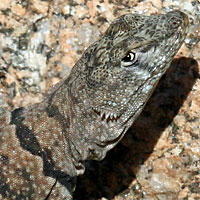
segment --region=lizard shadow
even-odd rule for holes
[[[139,118],[134,123],[120,143],[113,149],[109,152],[104,160],[100,162],[94,161],[88,161],[85,163],[86,167],[86,171],[84,175],[78,178],[78,182],[74,197],[75,200],[81,200],[85,199],[90,200],[96,200],[104,197],[108,199],[113,199],[114,196],[124,192],[135,179],[135,173],[140,165],[144,163],[152,153],[155,146],[165,128],[172,122],[192,88],[196,79],[200,77],[198,73],[198,66],[196,61],[191,58],[182,57],[178,59],[174,59],[170,67],[159,83],[157,87]],[[177,143],[176,134],[175,136],[176,131],[172,131],[170,136],[173,143]]]

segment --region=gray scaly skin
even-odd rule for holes
[[[54,200],[71,199],[76,183],[76,177],[84,173],[83,161],[92,159],[97,160],[102,160],[108,151],[118,143],[143,109],[159,80],[168,68],[174,56],[182,44],[188,29],[188,17],[180,11],[174,11],[163,15],[145,16],[133,14],[124,15],[114,21],[110,26],[103,37],[88,48],[72,70],[70,75],[48,92],[47,96],[42,102],[26,108],[19,108],[11,112],[4,112],[0,117],[0,199],[30,199],[34,200],[49,199]]]

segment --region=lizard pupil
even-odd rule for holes
[[[129,52],[125,57],[123,60],[129,62],[134,60],[135,54],[131,52]]]

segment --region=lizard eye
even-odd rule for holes
[[[122,60],[122,62],[121,62],[124,67],[128,67],[135,63],[137,61],[136,54],[135,52],[129,51],[126,55]]]

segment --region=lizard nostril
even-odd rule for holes
[[[176,29],[181,25],[182,21],[181,20],[173,19],[173,22],[171,24],[171,28]]]

